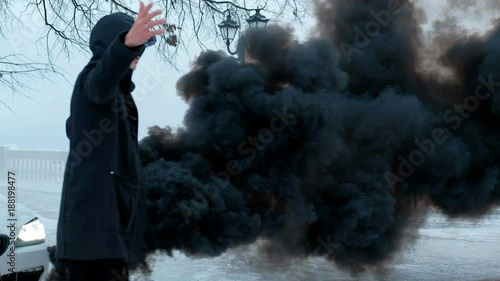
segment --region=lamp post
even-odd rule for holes
[[[238,54],[238,58],[241,63],[243,63],[245,59],[245,39],[243,35],[239,38],[237,47],[236,51],[231,51],[230,45],[233,41],[240,26],[237,22],[232,19],[230,13],[225,20],[218,25],[221,31],[223,39],[227,47],[227,51],[232,55]],[[256,9],[255,14],[251,16],[246,20],[250,28],[262,28],[266,27],[269,20],[264,16],[260,14],[260,9]]]
[[[266,17],[260,14],[260,9],[256,9],[256,13],[250,17],[246,20],[250,27],[253,28],[263,28],[267,26],[267,23],[270,21]]]
[[[218,25],[221,31],[223,39],[226,43],[227,49],[230,54],[235,55],[238,51],[234,52],[230,50],[230,45],[234,39],[236,34],[236,33],[240,27],[240,25],[232,19],[230,14],[229,14],[226,19]]]

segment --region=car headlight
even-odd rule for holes
[[[38,218],[36,218],[22,226],[20,232],[16,241],[16,247],[20,247],[30,245],[39,244],[45,242],[46,235],[44,227]]]

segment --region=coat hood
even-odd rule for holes
[[[93,60],[98,60],[106,49],[116,38],[124,33],[129,31],[133,25],[135,21],[132,17],[124,13],[118,12],[103,17],[98,21],[94,27],[91,32],[89,43],[89,47],[93,54]]]
[[[90,50],[92,51],[92,56],[90,64],[93,64],[100,59],[105,51],[117,38],[130,30],[136,20],[125,13],[117,12],[105,16],[100,19],[93,28],[91,32],[89,43]],[[128,88],[132,92],[135,88],[135,84],[131,82],[131,78],[133,71],[131,68],[124,77],[121,83],[123,88]],[[141,51],[140,55],[142,55]]]

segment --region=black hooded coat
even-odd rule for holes
[[[134,18],[122,13],[115,13],[104,17],[98,21],[91,33],[90,46],[93,56],[77,78],[71,100],[70,115],[66,122],[66,132],[70,142],[70,149],[65,172],[57,231],[57,259],[89,260],[104,259],[123,259],[129,263],[136,263],[144,258],[145,196],[141,166],[138,151],[138,112],[133,99],[130,93],[134,88],[130,66],[133,60],[144,52],[145,46],[130,48],[124,45],[124,39],[134,22]]]

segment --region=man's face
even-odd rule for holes
[[[133,61],[130,66],[130,69],[135,70],[139,61],[140,57],[138,57],[140,56],[136,57]]]

